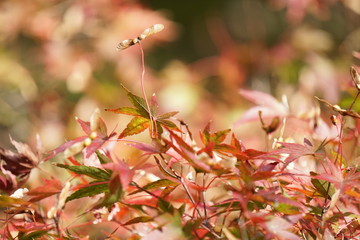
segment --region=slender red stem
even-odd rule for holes
[[[360,93],[360,92],[358,92],[355,98],[349,108],[349,110],[351,110],[357,99]]]
[[[150,106],[147,99],[145,90],[144,81],[145,71],[145,67],[144,52],[142,46],[141,41],[139,41],[140,50],[141,54],[141,63],[142,67],[141,82],[141,86],[143,97],[145,100],[147,109],[149,113],[150,119],[152,119],[150,108]]]
[[[154,124],[154,120],[152,115],[150,106],[148,100],[146,96],[144,80],[145,72],[145,67],[144,52],[142,46],[141,41],[137,42],[139,43],[141,54],[141,63],[142,67],[141,82],[141,86],[143,98],[145,99],[147,110],[149,114],[150,124],[150,134],[152,138],[156,137],[157,136],[156,133],[157,133],[156,124]]]

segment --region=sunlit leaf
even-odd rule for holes
[[[32,240],[37,239],[47,234],[49,232],[46,230],[41,230],[37,231],[34,231],[29,233],[23,234],[19,234],[18,239],[21,240]]]
[[[135,95],[128,90],[125,86],[121,85],[121,86],[125,91],[127,95],[127,96],[130,101],[140,114],[142,117],[147,118],[149,119],[149,115],[147,107],[146,102],[143,98],[140,97]]]
[[[56,166],[67,169],[77,174],[80,174],[88,176],[95,179],[102,180],[109,180],[110,178],[110,174],[107,172],[101,169],[95,167],[89,166],[73,166],[62,164],[56,164]]]
[[[332,194],[333,195],[335,191],[334,186],[333,186],[328,182],[326,181],[313,178],[311,178],[311,182],[317,191],[322,197],[331,199]],[[313,176],[317,176],[318,174],[314,172],[310,172],[310,175]]]
[[[0,195],[0,207],[3,208],[12,207],[18,205],[26,205],[30,204],[28,202],[21,199],[11,197],[7,195]]]
[[[154,182],[152,182],[148,184],[143,187],[142,188],[146,190],[151,190],[160,188],[170,186],[176,186],[180,184],[175,182],[174,182],[167,179],[161,179]],[[135,194],[139,192],[144,191],[140,189],[131,193],[130,195],[133,194]]]
[[[205,127],[203,131],[200,134],[201,140],[205,146],[206,145],[209,143],[210,139],[210,121]]]
[[[156,119],[158,120],[162,120],[167,119],[174,116],[179,112],[177,111],[172,111],[174,112],[170,112],[157,116]]]
[[[228,129],[224,130],[218,131],[212,134],[211,133],[210,140],[210,141],[215,142],[217,144],[219,144],[224,141],[227,135],[231,130],[232,129]]]
[[[43,185],[30,190],[27,194],[27,195],[31,196],[31,197],[30,201],[33,202],[39,201],[40,200],[51,196],[56,194],[60,193],[63,187],[61,182],[57,179],[53,177],[50,179],[42,179]]]
[[[158,120],[157,122],[169,129],[174,130],[180,132],[180,130],[177,125],[169,120]]]
[[[139,216],[141,217],[137,217],[130,220],[125,223],[124,225],[129,225],[137,223],[142,223],[146,222],[153,221],[153,218],[148,216]]]
[[[286,214],[290,214],[290,215],[294,214],[298,214],[300,213],[299,208],[292,205],[287,204],[283,203],[278,203],[273,205],[274,210],[276,210],[278,212]]]
[[[124,137],[140,133],[147,129],[148,128],[150,124],[150,120],[146,118],[140,117],[134,117],[127,125],[127,126],[119,136],[119,140],[120,139]]]
[[[104,110],[119,114],[123,114],[133,116],[143,116],[141,111],[140,111],[137,109],[130,107],[119,107],[121,108],[111,109],[106,109]]]
[[[71,194],[66,200],[66,202],[76,199],[85,197],[89,197],[94,196],[101,193],[109,193],[109,185],[107,184],[93,184],[93,183],[89,186],[83,187]]]
[[[246,150],[245,146],[241,143],[241,141],[237,139],[234,133],[232,135],[231,142],[231,146],[232,146],[238,149],[243,152],[244,151]]]
[[[212,133],[210,131],[210,122],[209,122],[204,129],[200,134],[201,139],[204,145],[208,145],[209,143],[213,143],[216,145],[222,143],[225,139],[227,135],[231,130],[229,129],[219,131]]]

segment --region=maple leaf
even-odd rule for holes
[[[133,117],[127,125],[125,129],[121,132],[118,138],[120,139],[129,136],[141,133],[147,129],[149,129],[151,138],[159,138],[159,137],[163,131],[163,128],[170,129],[176,131],[180,131],[178,127],[172,121],[168,120],[179,112],[169,112],[161,115],[157,115],[157,110],[158,106],[154,95],[150,102],[150,109],[147,108],[146,102],[143,98],[133,94],[128,89],[121,85],[123,89],[126,93],[129,100],[132,103],[133,107],[121,107],[113,109],[105,109],[105,111],[113,112],[119,114],[123,114],[133,116]]]
[[[198,155],[202,153],[206,153],[211,158],[218,156],[223,156],[228,159],[242,155],[245,156],[239,143],[233,134],[231,144],[227,144],[223,143],[229,133],[230,133],[231,129],[227,129],[214,132],[210,132],[210,121],[204,129],[200,134],[200,138],[202,142],[205,146],[202,149],[198,150],[196,154]],[[224,167],[220,165],[221,169]]]
[[[97,108],[92,115],[89,122],[76,118],[76,120],[79,124],[86,135],[78,137],[63,144],[57,148],[52,151],[45,159],[46,161],[52,158],[59,153],[64,152],[65,157],[67,158],[82,152],[84,159],[89,159],[97,150],[101,148],[103,144],[111,138],[117,134],[113,131],[109,136],[107,133],[107,128],[104,121],[100,116],[100,112]],[[88,161],[87,165],[100,165],[97,163],[89,163]]]
[[[113,177],[111,178],[114,178],[114,175],[118,175],[122,188],[126,189],[129,185],[134,175],[134,170],[130,169],[128,165],[124,162],[123,161],[120,161],[116,162],[108,163],[101,165],[106,169],[111,170],[113,173]]]
[[[204,129],[200,134],[201,140],[202,141],[204,145],[208,145],[210,143],[219,144],[223,142],[227,136],[231,129],[228,129],[219,131],[212,133],[210,131],[210,127],[211,123],[209,122]]]
[[[157,141],[153,141],[151,145],[139,142],[140,143],[134,143],[128,144],[128,145],[140,150],[146,154],[154,154],[166,152],[168,149],[168,147],[166,146],[161,145],[161,142]],[[154,140],[156,140],[155,138]]]
[[[292,229],[294,224],[288,221],[287,221],[283,218],[278,216],[274,216],[268,221],[264,224],[263,225],[268,231],[268,233],[267,233],[269,237],[276,237],[276,239],[285,240],[300,240],[303,239],[299,237],[293,233],[290,232],[289,229]]]
[[[180,161],[178,160],[182,159],[186,160],[189,163],[198,171],[202,172],[206,172],[210,170],[210,167],[198,157],[202,154],[197,154],[193,146],[192,146],[185,140],[177,134],[172,131],[169,131],[170,135],[170,140],[166,139],[162,139],[169,148],[166,152],[176,160],[174,161]]]
[[[351,169],[348,171],[343,171],[342,169],[327,158],[325,158],[326,164],[327,167],[326,172],[319,174],[313,175],[312,178],[321,180],[334,184],[335,189],[340,189],[342,193],[355,187],[359,188],[360,186],[360,172],[357,172],[355,168]]]
[[[320,153],[316,153],[316,149],[315,151],[313,147],[307,144],[302,145],[297,143],[293,143],[279,142],[279,144],[281,144],[283,148],[277,149],[269,153],[272,154],[288,154],[284,162],[283,170],[284,169],[292,162],[303,156],[309,155],[311,156],[320,155]]]
[[[284,117],[288,115],[289,111],[288,106],[285,100],[281,103],[269,94],[258,91],[244,90],[243,89],[238,92],[244,97],[258,106],[253,107],[246,111],[240,119],[233,125],[238,126],[243,123],[253,121],[259,120],[259,110],[262,114],[263,119],[279,117]]]
[[[51,177],[51,179],[44,179],[43,181],[43,185],[35,188],[31,190],[26,194],[31,197],[29,201],[34,202],[36,202],[40,200],[51,196],[56,194],[60,193],[63,187],[62,188],[62,183],[57,179],[55,177]]]

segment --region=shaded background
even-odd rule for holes
[[[138,45],[117,53],[114,48],[122,40],[138,36],[145,28],[157,23],[165,24],[165,30],[144,40],[146,72],[146,90],[149,97],[155,91],[162,111],[180,111],[179,118],[184,119],[196,133],[211,119],[215,129],[231,127],[249,105],[238,93],[239,88],[255,89],[270,93],[279,99],[283,93],[289,96],[290,105],[304,110],[313,100],[312,95],[318,95],[333,103],[339,102],[346,108],[348,98],[356,93],[348,88],[352,85],[348,72],[349,66],[360,61],[352,53],[360,50],[360,2],[356,0],[313,0],[293,1],[287,0],[169,1],[165,0],[151,1],[90,0],[86,1],[6,0],[0,2],[0,146],[9,147],[9,134],[16,140],[34,144],[36,133],[40,136],[46,150],[57,147],[66,140],[81,135],[73,116],[87,120],[95,108],[112,108],[130,105],[119,86],[121,82],[136,94],[140,95],[141,60]],[[122,130],[128,118],[101,111],[110,129]],[[235,131],[251,140],[254,133],[236,126]]]

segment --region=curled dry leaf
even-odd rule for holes
[[[272,120],[270,124],[266,124],[264,121],[262,117],[262,111],[260,109],[259,113],[259,116],[262,127],[262,129],[267,133],[265,134],[269,134],[277,130],[280,124],[280,118],[277,116],[275,116]]]
[[[323,99],[321,99],[316,96],[314,97],[319,101],[324,103],[331,108],[332,108],[332,110],[339,113],[340,115],[345,116],[350,116],[354,118],[359,118],[360,120],[360,114],[352,110],[349,110],[343,109],[338,105],[334,105],[330,103]]]
[[[360,91],[360,67],[354,66],[353,65],[350,69],[350,73],[353,81],[358,91]]]
[[[1,174],[0,189],[6,191],[11,191],[17,188],[26,181],[32,169],[36,167],[39,161],[38,157],[34,154],[30,147],[26,144],[18,142],[10,138],[11,142],[16,149],[17,153],[7,149],[0,148],[0,156]],[[16,179],[16,181],[13,180]]]

